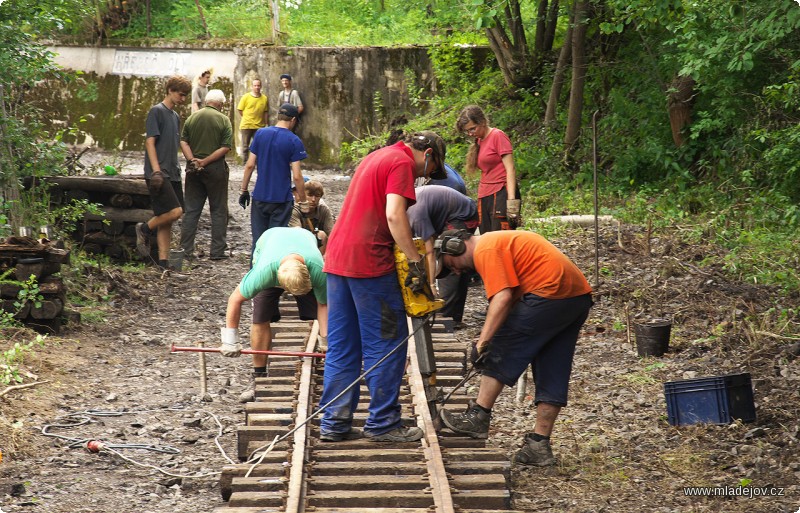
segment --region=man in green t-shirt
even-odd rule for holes
[[[249,147],[255,133],[260,128],[267,126],[268,112],[268,100],[266,95],[261,94],[262,85],[260,79],[253,79],[251,87],[251,92],[243,95],[237,106],[238,113],[241,117],[240,126],[240,132],[242,143],[242,154],[243,162],[247,162],[249,155]]]
[[[242,304],[249,299],[253,299],[251,335],[251,347],[256,350],[270,350],[272,337],[270,323],[280,321],[279,301],[284,290],[292,294],[297,302],[300,318],[304,320],[316,319],[319,324],[319,342],[322,349],[327,347],[327,278],[323,270],[323,258],[317,246],[316,239],[311,232],[300,228],[275,227],[264,232],[258,240],[254,251],[252,267],[229,298],[226,315],[226,327],[221,330],[221,353],[225,356],[240,356],[241,347],[238,330],[240,321]],[[268,376],[267,355],[253,355],[253,377],[264,377]],[[241,395],[240,402],[248,402],[254,395],[250,389]]]
[[[186,208],[181,231],[181,247],[184,251],[184,258],[192,258],[194,254],[197,225],[206,200],[208,198],[211,221],[211,238],[210,259],[215,260],[226,259],[228,212],[228,186],[229,170],[225,157],[232,147],[232,126],[228,117],[220,112],[225,100],[225,94],[220,89],[213,89],[206,94],[206,106],[190,116],[185,123],[181,135],[181,149],[187,161],[185,184],[185,198]]]

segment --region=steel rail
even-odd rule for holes
[[[436,513],[455,513],[448,476],[443,463],[443,458],[437,434],[429,407],[422,376],[420,372],[417,357],[416,344],[410,343],[408,349],[410,363],[408,377],[409,383],[412,393],[415,410],[424,433],[423,449],[425,454],[431,490],[434,500]],[[411,327],[411,318],[408,318],[409,327]]]
[[[295,430],[293,441],[286,506],[286,513],[302,513],[307,488],[305,460],[308,447],[310,423],[306,423],[311,409],[313,388],[312,383],[313,368],[314,362],[310,359],[303,361],[298,392],[295,425],[299,426],[305,423],[304,429]],[[306,345],[306,351],[310,352],[314,349],[319,331],[319,324],[315,320]]]

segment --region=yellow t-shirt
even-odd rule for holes
[[[248,93],[241,98],[237,110],[242,111],[242,117],[240,125],[240,129],[256,129],[265,127],[264,118],[264,113],[267,109],[268,105],[268,101],[266,95],[262,94],[258,97],[253,96],[252,93]]]

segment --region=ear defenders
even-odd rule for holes
[[[469,236],[468,232],[461,230],[448,230],[447,232],[443,233],[441,237],[435,241],[434,248],[439,250],[441,254],[444,254],[454,256],[460,256],[466,252],[465,236]]]

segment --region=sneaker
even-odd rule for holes
[[[320,440],[326,442],[337,442],[349,440],[354,440],[362,438],[364,436],[362,431],[357,428],[352,428],[347,432],[342,433],[334,432],[321,433]]]
[[[412,442],[420,440],[423,436],[423,431],[418,427],[399,427],[387,432],[377,435],[364,434],[370,441],[377,442]]]
[[[440,414],[444,425],[453,431],[460,434],[464,434],[477,439],[484,439],[488,438],[488,434],[491,414],[487,413],[477,406],[475,402],[471,400],[464,414],[455,414],[448,410],[441,410]]]
[[[525,438],[525,444],[523,448],[517,452],[514,458],[514,462],[527,466],[533,466],[542,467],[555,465],[556,459],[554,458],[549,440],[534,441],[531,434],[527,434]]]
[[[150,246],[149,236],[145,232],[145,223],[140,222],[135,225],[136,241],[136,249],[140,256],[145,257],[149,256],[151,251]]]

